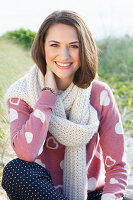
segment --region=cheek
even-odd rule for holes
[[[53,60],[56,56],[56,52],[48,49],[46,49],[45,54],[46,62],[49,62]]]
[[[75,52],[74,51],[71,55],[72,57],[75,61],[80,62],[80,60],[79,51]]]

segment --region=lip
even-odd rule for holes
[[[71,67],[72,66],[72,62],[60,62],[56,61],[58,62],[55,61],[56,66],[61,69],[67,69]],[[60,66],[60,64],[61,64],[61,65]]]

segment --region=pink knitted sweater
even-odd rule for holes
[[[87,155],[86,164],[88,167],[88,193],[98,189],[103,189],[103,198],[108,193],[112,199],[122,199],[127,183],[127,174],[128,166],[126,161],[124,145],[124,139],[123,130],[121,122],[120,115],[117,107],[112,93],[110,89],[106,84],[99,81],[93,81],[93,82],[90,100],[91,105],[97,110],[98,116],[100,123],[98,133],[94,135],[90,142],[86,146]],[[52,177],[55,187],[62,188],[63,180],[63,165],[64,153],[65,147],[61,144],[52,136],[48,130],[51,113],[56,101],[56,96],[49,91],[42,91],[39,99],[36,103],[34,112],[32,109],[27,103],[22,100],[17,98],[13,98],[8,101],[9,114],[10,120],[11,144],[18,157],[26,161],[34,161],[45,167],[50,173]],[[39,152],[42,147],[42,141],[47,140],[43,146],[43,151],[39,156]],[[37,115],[36,110],[40,110],[44,114],[43,116]]]

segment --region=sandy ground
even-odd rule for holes
[[[130,174],[128,182],[128,188],[133,190],[133,138],[132,138],[128,136],[126,136],[125,139],[126,147],[126,151],[127,159],[130,169]]]
[[[127,193],[129,194],[127,195],[131,198],[132,197],[133,199],[133,138],[129,137],[130,136],[125,136],[126,151],[127,159],[130,169],[130,175],[128,181],[128,185],[126,194]],[[5,157],[4,162],[6,163],[10,161],[11,160],[15,157],[12,149],[11,148],[12,147],[7,147],[9,148],[8,150],[10,149],[10,153],[9,157]],[[3,190],[1,186],[0,187],[0,200],[8,200],[7,196],[4,190]]]

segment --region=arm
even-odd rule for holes
[[[100,126],[99,130],[100,138],[100,142],[103,153],[104,164],[106,173],[105,176],[105,184],[102,197],[102,200],[111,200],[122,199],[123,195],[124,195],[124,191],[127,185],[127,163],[125,155],[125,149],[124,136],[120,115],[118,109],[116,105],[114,97],[110,89],[106,84],[102,90],[101,89],[100,96],[100,105],[101,109]]]
[[[56,96],[49,91],[42,91],[40,97],[35,106],[35,110],[33,111],[25,101],[14,98],[9,100],[8,103],[9,111],[10,123],[11,143],[14,150],[19,158],[28,161],[33,161],[35,160],[37,156],[41,154],[43,150],[43,145],[44,145],[48,130],[50,118],[51,118],[51,112],[54,106],[56,100]],[[19,104],[17,103],[15,102],[19,102]]]
[[[40,97],[36,104],[35,105],[35,111],[31,110],[31,109],[27,103],[19,99],[10,99],[8,103],[10,119],[11,124],[10,125],[11,139],[11,143],[14,150],[19,158],[28,161],[33,161],[42,153],[44,144],[46,139],[49,125],[49,123],[51,116],[51,112],[55,104],[56,100],[56,96],[51,92],[47,90],[41,92]],[[54,76],[54,74],[47,67],[47,73],[46,73],[44,82],[46,87],[49,87],[57,94],[58,89],[56,83]]]

